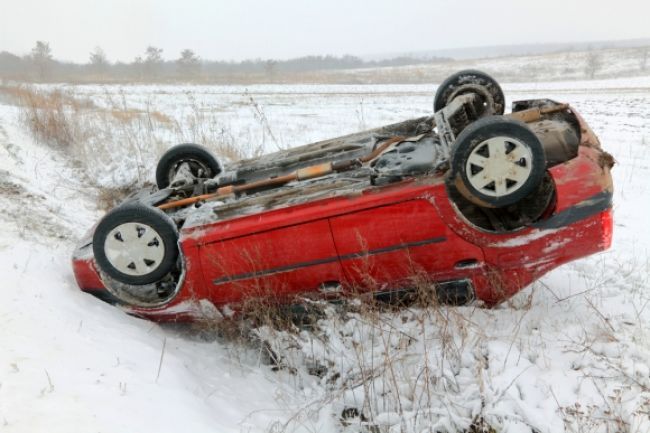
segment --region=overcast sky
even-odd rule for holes
[[[402,0],[398,1],[378,0],[123,0],[0,0],[0,51],[27,54],[37,39],[48,41],[56,58],[86,63],[94,46],[102,46],[110,60],[131,61],[150,44],[164,49],[163,57],[174,60],[183,48],[192,48],[204,59],[287,58],[312,54],[359,55],[507,44],[650,38],[650,1],[646,0]]]

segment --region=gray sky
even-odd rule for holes
[[[37,39],[49,41],[56,58],[85,62],[95,46],[102,46],[110,60],[130,61],[137,55],[141,55],[148,44],[164,48],[163,58],[175,59],[182,48],[192,48],[204,59],[287,58],[311,54],[358,55],[506,44],[583,41],[650,37],[650,2],[646,0],[545,0],[532,2],[528,0],[406,0],[396,1],[380,0],[364,1],[346,0],[104,0],[0,0],[0,49],[20,54],[27,54]]]

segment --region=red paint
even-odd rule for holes
[[[98,291],[105,290],[104,284],[103,284],[95,267],[94,262],[91,258],[84,259],[74,258],[73,261],[73,270],[78,286],[86,291]]]
[[[445,188],[441,183],[422,192],[418,191],[409,200],[337,216],[330,219],[335,242],[345,273],[343,281],[349,286],[367,290],[381,290],[387,288],[398,288],[413,285],[412,278],[430,278],[442,280],[462,279],[468,271],[453,268],[458,261],[473,259],[480,263],[484,261],[481,249],[456,236],[444,223],[430,201],[425,198],[432,189]],[[361,257],[348,258],[358,252],[366,253]]]
[[[223,304],[240,301],[247,296],[272,295],[279,298],[292,296],[300,292],[310,292],[318,289],[321,283],[340,280],[341,268],[326,218],[306,223],[287,226],[245,236],[223,240],[216,240],[201,246],[201,262],[207,295],[215,304]],[[239,280],[228,282],[229,276],[241,276]],[[304,266],[296,269],[288,269],[301,264]],[[244,278],[245,274],[255,274],[248,278]],[[332,260],[323,264],[328,258]]]
[[[185,266],[184,278],[177,293],[167,304],[151,308],[127,307],[128,312],[156,320],[189,320],[199,313],[188,307],[204,299],[217,306],[235,304],[260,295],[272,295],[285,302],[301,292],[317,292],[322,283],[340,282],[347,290],[380,291],[414,285],[414,279],[426,278],[431,281],[471,279],[476,297],[490,304],[504,300],[557,266],[610,247],[613,223],[610,208],[584,215],[580,218],[549,230],[530,227],[504,234],[487,232],[472,225],[459,213],[449,198],[442,178],[428,177],[370,189],[357,196],[331,198],[235,218],[181,231],[180,244]],[[550,169],[557,193],[557,201],[550,218],[564,215],[588,203],[588,199],[611,189],[609,169],[599,165],[600,150],[593,147],[594,135],[584,134],[578,157]],[[73,266],[78,285],[85,291],[105,290],[91,259],[74,259]],[[471,267],[460,265],[473,260]]]

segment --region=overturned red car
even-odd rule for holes
[[[545,99],[516,101],[510,114],[504,114],[505,100],[499,84],[484,72],[470,70],[456,73],[440,85],[434,98],[434,114],[223,166],[208,150],[190,143],[172,147],[161,159],[156,170],[157,188],[139,192],[105,215],[73,253],[73,269],[80,288],[135,315],[155,320],[192,320],[217,311],[235,310],[249,299],[269,296],[288,305],[303,296],[342,297],[354,292],[377,296],[405,292],[425,284],[440,302],[463,304],[478,300],[490,305],[503,301],[555,267],[609,248],[612,235],[612,157],[601,149],[599,141],[582,118],[570,106]]]

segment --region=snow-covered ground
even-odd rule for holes
[[[504,85],[509,100],[546,96],[573,104],[598,134],[605,148],[615,155],[615,230],[612,250],[562,267],[500,307],[491,310],[470,307],[355,314],[330,311],[314,331],[291,335],[264,328],[257,331],[268,339],[285,367],[277,371],[265,363],[263,352],[233,341],[213,340],[135,319],[77,290],[69,263],[74,242],[102,215],[95,205],[97,191],[86,184],[89,174],[62,151],[34,141],[20,120],[19,109],[0,94],[0,294],[0,432],[163,432],[360,431],[363,423],[380,427],[379,431],[461,431],[480,418],[500,432],[650,432],[650,229],[650,79],[637,79]],[[70,92],[90,98],[100,107],[112,99],[138,110],[155,110],[181,122],[186,113],[199,111],[224,129],[234,142],[252,144],[270,151],[430,113],[434,86],[386,86],[137,86],[65,86]],[[116,161],[133,157],[119,148],[120,143],[102,142],[118,155],[105,170],[120,171]],[[106,187],[132,174],[125,169],[116,176],[100,174]],[[160,134],[161,148],[185,137],[181,134]],[[349,419],[340,420],[344,408]],[[322,376],[312,375],[315,365]]]

